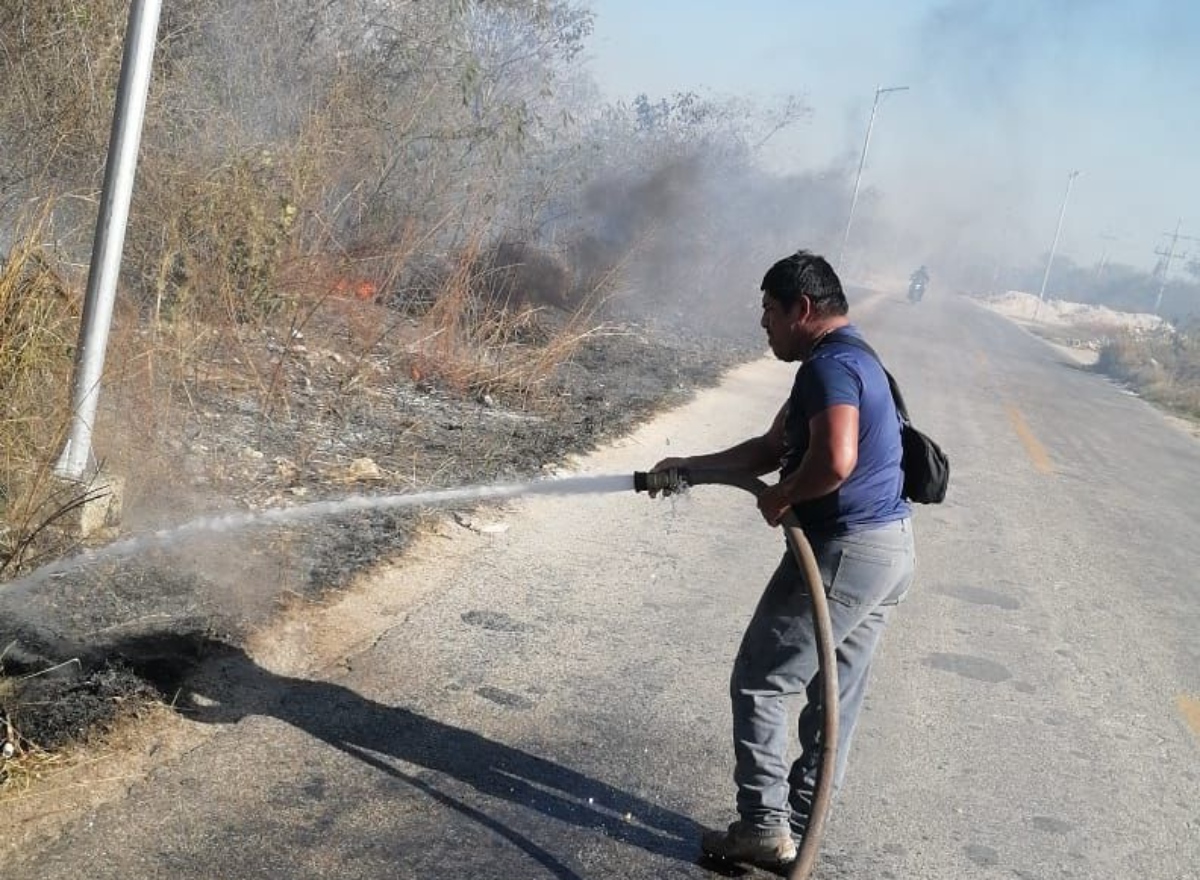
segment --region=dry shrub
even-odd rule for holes
[[[1112,338],[1101,348],[1096,366],[1098,370],[1130,385],[1147,398],[1192,416],[1200,416],[1200,331],[1194,328],[1166,331],[1149,334],[1122,333]]]
[[[289,176],[288,159],[265,149],[227,161],[215,169],[152,159],[144,163],[143,210],[162,221],[155,227],[145,223],[130,230],[129,257],[141,265],[136,293],[154,324],[194,320],[211,325],[244,324],[262,326],[287,310],[292,301],[276,282],[281,268],[294,249],[293,235],[299,210]]]
[[[73,491],[56,485],[52,477],[53,456],[62,448],[69,417],[70,384],[79,313],[79,299],[72,286],[56,268],[55,258],[42,243],[46,229],[44,217],[19,236],[0,267],[0,435],[0,565],[0,572],[17,565],[32,536],[62,507],[71,505]]]
[[[123,38],[129,4],[120,0],[53,0],[49,2],[0,4],[0,101],[0,129],[6,138],[0,159],[0,181],[7,170],[14,181],[39,181],[29,188],[36,192],[44,175],[65,183],[69,189],[89,189],[96,179],[96,157],[106,151],[123,48]]]
[[[569,312],[538,303],[538,299],[565,299],[569,287],[564,269],[554,266],[546,254],[526,265],[509,262],[515,252],[511,245],[493,247],[483,258],[476,243],[464,249],[453,269],[443,281],[434,302],[421,321],[419,339],[410,347],[413,378],[436,381],[463,393],[517,395],[530,401],[583,341],[602,330],[594,323],[600,297],[594,294],[573,304]]]
[[[5,407],[5,453],[35,448],[47,437],[37,429],[45,427],[47,392],[55,393],[69,376],[79,301],[40,244],[41,227],[21,237],[0,266],[0,379]],[[42,404],[36,413],[31,413],[19,404],[27,401]]]
[[[204,0],[164,10],[97,428],[110,463],[137,462],[142,475],[170,438],[182,437],[197,385],[230,397],[257,395],[264,421],[285,412],[307,365],[294,356],[302,341],[337,352],[341,393],[356,394],[373,376],[392,382],[411,358],[412,372],[463,391],[533,395],[588,334],[615,259],[581,269],[560,259],[567,236],[545,224],[549,206],[566,217],[576,151],[548,136],[573,128],[554,125],[552,87],[586,30],[586,15],[567,4],[523,2],[483,9],[468,5],[408,4],[347,10],[308,0],[267,5]],[[0,10],[0,70],[13,85],[0,98],[0,124],[10,140],[0,152],[0,200],[55,194],[54,229],[63,265],[86,263],[128,8],[112,0],[87,4],[54,0]],[[70,394],[70,355],[79,303],[71,299],[67,317],[31,317],[31,326],[58,345],[52,373],[0,368],[25,390],[6,394],[3,425],[7,461],[0,483],[11,498],[47,475],[47,450],[60,450]],[[30,500],[21,516],[34,529],[42,507]]]

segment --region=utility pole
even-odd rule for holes
[[[1067,185],[1061,206],[1054,236],[1042,282],[1034,315],[1034,321],[1038,316],[1041,305],[1044,300],[1048,281],[1059,242],[1068,203],[1074,181],[1082,173],[1077,170],[1069,172]]]
[[[80,480],[89,462],[93,430],[132,193],[162,0],[131,0],[110,139],[76,357],[70,435],[54,470],[58,476]]]
[[[1152,314],[1158,315],[1167,283],[1171,265],[1177,253],[1177,246],[1179,241],[1200,241],[1200,238],[1184,236],[1179,233],[1182,223],[1182,218],[1180,218],[1173,232],[1164,234],[1170,237],[1170,243],[1166,251],[1159,249],[1154,253],[1164,259],[1161,263],[1160,282]]]
[[[852,191],[852,196],[843,238],[839,252],[835,268],[840,272],[850,234],[854,213],[860,190],[861,179],[867,155],[881,96],[895,92],[906,91],[910,87],[904,86],[897,87],[876,87],[874,99]]]
[[[1101,254],[1096,266],[1095,274],[1098,281],[1101,278],[1106,268],[1109,261],[1109,254],[1111,242],[1118,240],[1118,236],[1111,233],[1104,233],[1100,237],[1103,242]]]

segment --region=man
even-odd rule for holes
[[[863,701],[871,661],[890,616],[911,585],[915,556],[908,503],[902,498],[900,423],[884,370],[875,357],[845,340],[862,337],[847,317],[848,305],[836,274],[824,258],[802,250],[772,265],[762,281],[762,324],[775,357],[801,363],[789,398],[766,433],[714,454],[663,460],[654,470],[676,467],[743,471],[758,476],[779,468],[781,479],[758,498],[758,508],[769,525],[777,526],[789,508],[795,512],[814,550],[828,596],[838,662],[841,724],[834,787],[842,785],[850,742]],[[731,686],[738,819],[725,831],[706,831],[701,843],[708,855],[779,869],[794,859],[809,817],[820,754],[820,680],[812,610],[802,574],[790,552],[785,552],[746,630],[732,671]],[[800,757],[788,768],[789,721],[784,699],[804,692],[808,701],[799,718]]]

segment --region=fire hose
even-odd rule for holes
[[[810,815],[802,843],[788,874],[789,880],[807,880],[814,866],[831,801],[837,754],[839,711],[838,704],[839,694],[836,649],[823,582],[813,550],[794,513],[790,509],[781,522],[791,551],[802,574],[811,600],[818,648],[819,673],[822,680],[822,703],[821,752]],[[722,485],[740,488],[758,497],[769,486],[757,477],[743,473],[717,470],[673,468],[660,471],[634,473],[634,487],[636,491],[662,492],[670,494],[688,487],[703,485]]]

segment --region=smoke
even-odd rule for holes
[[[583,280],[620,272],[621,289],[613,304],[617,314],[687,331],[727,337],[758,338],[759,281],[770,264],[801,246],[829,254],[838,237],[849,202],[849,170],[839,167],[818,171],[783,173],[769,169],[763,159],[761,125],[773,131],[779,117],[740,103],[688,94],[654,102],[643,96],[632,104],[608,107],[591,136],[599,162],[561,222],[552,225],[552,238],[565,244],[566,257]],[[869,234],[872,199],[868,194],[862,209],[864,235]]]
[[[845,177],[837,172],[776,175],[750,162],[734,162],[718,155],[693,154],[649,170],[642,176],[602,182],[605,199],[593,202],[596,227],[613,246],[630,254],[627,278],[631,294],[622,301],[626,312],[679,327],[719,335],[758,334],[759,280],[772,262],[802,246],[828,254],[835,240],[837,227],[849,201]]]
[[[1034,112],[1027,99],[1036,87],[1040,59],[1049,53],[1063,57],[1066,23],[1077,3],[1043,4],[968,0],[938,6],[917,24],[911,43],[914,49],[907,81],[913,82],[913,91],[893,108],[887,135],[893,154],[904,156],[902,169],[889,175],[887,218],[897,230],[897,249],[913,254],[910,262],[928,262],[942,274],[964,274],[975,264],[995,259],[1000,249],[1016,255],[1032,246],[1040,206],[1034,194],[1046,128],[1033,122]]]
[[[960,0],[935,6],[902,37],[911,48],[908,67],[897,74],[913,91],[886,111],[887,154],[895,157],[886,171],[886,215],[893,226],[932,263],[960,269],[1000,261],[1009,264],[1035,259],[1050,243],[1069,171],[1082,170],[1063,232],[1062,253],[1091,258],[1101,252],[1100,235],[1117,230],[1145,229],[1141,242],[1130,237],[1117,257],[1136,263],[1149,262],[1156,235],[1185,207],[1165,209],[1172,196],[1148,170],[1148,164],[1169,163],[1172,155],[1185,164],[1179,133],[1162,111],[1195,86],[1179,78],[1164,79],[1157,73],[1183,52],[1184,35],[1197,14],[1165,0],[1132,6],[1111,0],[1066,0],[1060,2]]]

